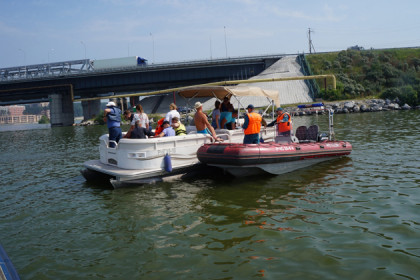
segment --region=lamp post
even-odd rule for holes
[[[154,59],[155,61],[154,56],[155,58],[154,44],[154,38],[152,33],[150,33],[151,38],[152,36],[152,41],[153,55],[153,63],[151,64],[154,64]]]
[[[224,25],[224,30],[225,44],[226,58],[228,57],[227,51],[227,47],[226,32],[226,28]]]
[[[20,48],[17,50],[22,51],[24,59],[24,65],[26,65],[26,52],[22,49]]]
[[[54,51],[54,49],[52,49],[48,51],[48,64],[50,61],[50,53]]]
[[[84,57],[86,60],[86,46],[84,42],[82,41],[79,42],[84,46]]]
[[[130,56],[130,44],[134,43],[132,42],[128,42],[127,46],[128,56]]]
[[[210,60],[212,60],[212,40],[210,35]]]

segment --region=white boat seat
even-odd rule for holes
[[[216,134],[229,134],[229,130],[227,129],[215,129]]]

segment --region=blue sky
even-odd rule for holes
[[[80,0],[0,0],[0,68],[43,63],[82,59],[86,57],[92,59],[104,59],[138,55],[149,60],[149,63],[160,63],[256,55],[308,52],[308,27],[314,32],[310,35],[316,52],[343,50],[350,46],[357,45],[367,48],[384,48],[420,46],[420,0],[382,1],[352,1],[328,0],[324,1],[244,0]]]

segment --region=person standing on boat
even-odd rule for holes
[[[179,112],[178,113],[176,104],[172,103],[169,105],[170,111],[166,114],[165,119],[166,122],[167,120],[170,124],[172,122],[172,118],[174,117],[178,117],[179,120],[181,118]]]
[[[227,112],[229,108],[229,107],[231,104],[228,97],[226,97],[228,96],[224,97],[223,102],[220,107],[220,111],[223,112]]]
[[[138,121],[140,122],[140,126],[146,129],[147,130],[149,130],[149,120],[147,115],[144,111],[141,105],[137,103],[136,108],[136,112],[132,118],[131,119],[131,125],[129,130],[124,137],[125,138],[131,138],[131,133],[134,129],[137,122]]]
[[[210,134],[216,142],[217,141],[222,141],[222,139],[218,138],[216,134],[214,129],[208,121],[207,116],[203,113],[202,108],[202,103],[200,102],[196,102],[195,105],[196,112],[194,116],[194,122],[196,127],[197,133],[202,134]]]
[[[258,144],[260,143],[260,139],[259,135],[261,128],[261,124],[263,120],[261,115],[255,112],[254,111],[254,106],[251,104],[247,106],[248,115],[247,113],[244,118],[244,123],[242,127],[244,131],[245,136],[244,137],[243,144]]]
[[[233,115],[234,109],[232,104],[230,102],[228,105],[228,110],[224,112],[221,113],[220,118],[220,127],[223,129],[227,129],[231,130],[231,121],[237,121],[233,119]]]
[[[136,112],[134,115],[133,121],[132,121],[131,125],[133,126],[138,121],[140,121],[142,127],[147,128],[145,129],[149,130],[149,120],[147,115],[144,111],[141,105],[142,104],[137,104],[136,107]]]
[[[220,125],[219,121],[221,113],[220,110],[220,101],[216,100],[218,101],[215,101],[215,108],[212,112],[212,127],[215,129],[219,129],[220,127]]]
[[[177,136],[181,136],[186,135],[186,129],[184,125],[184,124],[181,123],[177,117],[173,117],[175,118],[172,118],[172,127],[175,131],[175,135]]]
[[[291,119],[290,113],[284,112],[283,108],[279,107],[278,109],[277,107],[277,119],[273,121],[266,126],[270,127],[276,125],[277,123],[277,131],[279,136],[290,136],[292,128]]]
[[[117,144],[122,137],[121,124],[121,115],[122,111],[118,108],[114,102],[111,101],[107,103],[106,107],[107,107],[104,111],[104,121],[107,122],[107,125],[109,133],[109,147],[111,148],[115,148],[115,141]]]

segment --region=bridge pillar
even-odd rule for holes
[[[128,103],[126,98],[110,98],[109,101],[113,101],[117,106],[118,107],[124,112],[126,109],[130,109],[130,105]]]
[[[54,93],[49,95],[50,104],[51,126],[72,126],[74,122],[74,113],[73,102],[71,98],[71,95],[66,92],[61,93]]]
[[[94,118],[100,114],[101,106],[101,101],[99,100],[93,100],[89,101],[82,101],[81,104],[82,105],[84,121]]]
[[[140,97],[138,96],[133,96],[131,97],[130,98],[130,102],[131,108],[136,106],[136,105],[140,103]]]

